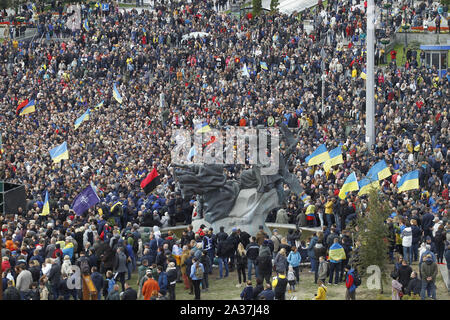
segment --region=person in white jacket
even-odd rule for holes
[[[408,263],[410,266],[412,263],[412,229],[409,221],[406,221],[405,225],[406,227],[402,232],[401,236],[402,240],[403,253],[403,257]]]
[[[61,273],[63,277],[65,276],[70,277],[70,276],[73,272],[72,268],[72,264],[68,255],[66,255],[65,254],[63,263],[61,267]]]

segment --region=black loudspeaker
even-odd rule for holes
[[[16,214],[19,207],[21,207],[25,212],[27,203],[26,198],[25,186],[23,185],[16,184],[0,181],[0,213],[4,215],[7,214]]]

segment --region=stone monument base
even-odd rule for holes
[[[214,229],[214,233],[218,233],[221,226],[223,226],[225,232],[230,233],[234,227],[246,232],[253,236],[258,232],[260,224],[264,227],[265,232],[270,235],[271,233],[270,229],[266,226],[265,221],[269,212],[274,209],[279,207],[277,191],[274,189],[264,193],[257,193],[255,188],[245,189],[240,191],[238,197],[232,210],[228,216],[222,219],[210,223],[202,219],[193,219],[192,223],[195,233],[203,223],[208,228],[212,227]]]

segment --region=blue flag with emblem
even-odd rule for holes
[[[100,200],[98,196],[90,184],[89,186],[82,191],[74,200],[72,204],[72,208],[77,215],[81,215],[88,210],[93,206],[100,202]]]

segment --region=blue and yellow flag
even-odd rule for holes
[[[414,170],[402,176],[397,186],[398,188],[398,192],[402,192],[415,189],[419,189],[419,172],[418,170]]]
[[[90,31],[89,24],[88,26],[88,21],[89,20],[85,19],[83,24],[83,28],[88,32]]]
[[[48,191],[46,191],[45,199],[42,211],[43,212],[39,215],[44,216],[49,215],[50,211],[49,206],[49,198]]]
[[[346,259],[346,256],[344,248],[338,243],[334,243],[330,246],[329,253],[329,260],[332,262],[338,262],[342,261]]]
[[[364,67],[361,72],[360,77],[365,80],[367,79],[366,70]]]
[[[266,70],[264,71],[268,71],[268,66],[266,62],[260,62],[260,65],[261,69]]]
[[[102,101],[96,105],[94,109],[96,110],[103,106],[104,102],[105,101]]]
[[[35,112],[35,100],[33,99],[24,107],[22,109],[19,114],[19,115],[23,115]]]
[[[195,147],[195,146],[196,145],[192,146],[187,157],[187,160],[190,161],[191,161],[193,157],[197,154]]]
[[[123,100],[118,90],[117,89],[115,82],[113,85],[113,96],[119,104],[122,104]]]
[[[67,142],[63,142],[62,144],[50,150],[49,152],[52,160],[56,163],[64,159],[65,160],[69,159],[69,154],[67,146]]]
[[[414,151],[419,152],[420,150],[420,143],[419,141],[415,141],[414,147]]]
[[[196,133],[206,133],[210,131],[211,131],[211,129],[208,124],[207,122],[203,122],[203,123],[197,126],[196,129],[197,127]]]
[[[363,195],[368,194],[371,188],[380,189],[379,181],[378,180],[371,182],[368,178],[364,178],[358,182],[359,187],[359,191],[360,190],[358,194],[359,196]]]
[[[309,166],[320,164],[330,159],[330,156],[325,145],[326,144],[322,144],[309,156],[305,158],[305,160]]]
[[[345,199],[348,192],[355,191],[359,190],[359,187],[357,179],[355,172],[352,172],[347,178],[344,183],[341,189],[340,190],[339,195],[338,195],[340,199]]]
[[[0,132],[0,157],[1,159],[3,152],[4,154],[4,151],[2,143],[2,136]]]
[[[332,166],[344,163],[342,155],[342,150],[341,146],[336,147],[338,148],[332,149],[329,153],[330,159],[324,162],[323,166],[326,172],[328,172],[330,171]]]
[[[87,111],[77,119],[76,118],[75,125],[75,129],[76,129],[80,126],[82,122],[89,119],[90,115],[90,109],[87,109]]]
[[[390,176],[391,176],[391,173],[388,166],[386,164],[385,160],[378,161],[375,165],[370,168],[366,176],[372,181],[377,180],[381,180],[385,179]]]

